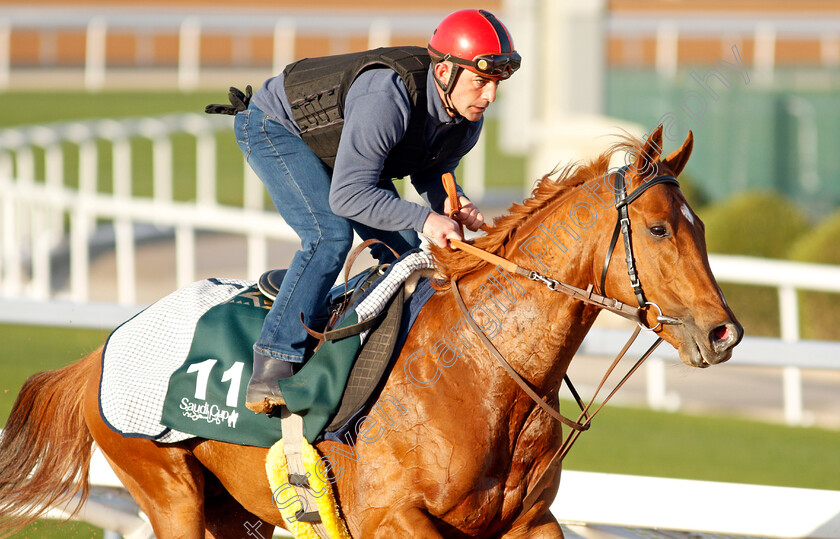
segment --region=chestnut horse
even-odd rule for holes
[[[421,310],[383,389],[376,409],[387,413],[369,415],[354,446],[325,441],[316,444],[325,462],[350,533],[356,538],[433,537],[562,538],[561,528],[548,509],[559,486],[560,466],[550,469],[546,481],[538,481],[561,442],[561,426],[516,385],[465,323],[451,293],[439,289]],[[159,538],[244,537],[261,521],[260,534],[268,538],[271,526],[284,526],[265,475],[266,449],[195,438],[172,445],[121,436],[104,425],[97,402],[101,349],[62,370],[36,374],[22,387],[0,444],[0,510],[6,528],[33,519],[21,509],[60,501],[84,485],[94,440],[150,521]],[[629,139],[590,163],[547,175],[537,184],[531,197],[497,220],[492,230],[472,243],[482,249],[576,287],[601,286],[601,272],[616,219],[614,192],[615,171],[609,170],[609,157],[618,149],[635,156],[625,178],[631,193],[652,175],[680,175],[694,146],[691,133],[679,149],[661,160],[662,126],[644,141]],[[673,181],[654,185],[628,206],[637,271],[646,299],[662,310],[641,309],[641,319],[678,350],[684,364],[704,368],[727,360],[744,332],[725,301],[708,265],[703,226]],[[568,365],[601,309],[554,292],[543,284],[510,274],[464,252],[433,248],[442,275],[456,280],[473,317],[514,369],[553,406]],[[617,241],[601,292],[633,306],[637,300],[628,280],[623,241]],[[667,315],[672,323],[656,326],[657,314]],[[526,495],[535,502],[524,507]]]

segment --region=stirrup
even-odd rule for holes
[[[287,272],[287,269],[277,269],[264,272],[260,277],[257,284],[258,288],[261,293],[272,301],[275,300],[281,284]]]

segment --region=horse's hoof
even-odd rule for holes
[[[285,400],[281,397],[267,397],[262,400],[255,402],[246,402],[246,407],[256,413],[263,413],[270,414],[277,408],[286,404]]]

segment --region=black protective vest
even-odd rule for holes
[[[433,164],[443,157],[448,148],[438,148],[434,157],[425,140],[425,128],[428,117],[426,94],[427,74],[431,61],[425,48],[405,46],[381,48],[362,52],[315,58],[306,58],[291,64],[284,69],[286,93],[292,108],[293,118],[301,130],[301,138],[328,167],[333,168],[344,121],[344,107],[346,96],[353,81],[364,71],[373,67],[387,67],[394,70],[406,85],[411,103],[410,119],[406,133],[386,158],[380,179],[402,178]],[[461,137],[466,132],[467,122],[461,122],[456,130]]]

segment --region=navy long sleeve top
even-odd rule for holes
[[[412,105],[405,84],[396,72],[388,68],[366,70],[353,82],[346,96],[344,113],[345,120],[333,171],[329,200],[332,211],[336,214],[382,230],[400,230],[411,229],[420,232],[430,212],[429,208],[399,198],[377,186],[386,157],[407,132]],[[447,158],[438,163],[430,162],[411,176],[412,185],[434,211],[441,213],[446,196],[441,183],[441,174],[454,171],[461,159],[477,142],[484,120],[470,123],[465,136],[451,141],[450,132],[458,123],[468,121],[461,117],[451,118],[444,108],[430,68],[427,78],[427,104],[426,141],[434,156],[443,143],[455,145]],[[270,79],[252,96],[255,105],[282,124],[292,133],[300,135],[300,129],[295,123],[284,89],[284,78],[282,74]]]

